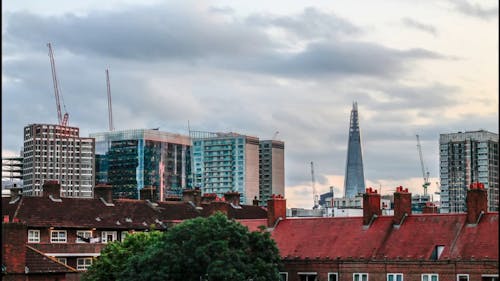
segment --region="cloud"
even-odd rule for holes
[[[485,20],[493,19],[498,17],[498,2],[494,1],[495,6],[486,8],[478,3],[470,3],[465,0],[452,0],[451,2],[456,10],[465,15]]]
[[[403,18],[402,21],[405,26],[429,33],[435,36],[437,35],[437,31],[435,27],[435,26],[427,24],[422,23],[411,18]]]

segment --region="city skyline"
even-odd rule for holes
[[[215,1],[175,3],[151,0],[138,4],[128,1],[99,2],[31,1],[2,3],[2,156],[16,156],[22,148],[23,127],[33,123],[57,123],[57,118],[46,42],[52,42],[64,103],[69,114],[69,125],[80,128],[80,135],[86,137],[91,133],[106,131],[108,126],[105,69],[109,67],[115,127],[119,130],[159,127],[163,131],[188,135],[188,122],[193,130],[233,132],[270,139],[278,131],[277,139],[285,141],[285,195],[291,207],[311,207],[313,203],[309,162],[314,161],[318,194],[327,192],[333,184],[335,195],[343,194],[350,110],[353,100],[358,102],[363,134],[362,141],[366,187],[382,188],[382,193],[392,193],[396,186],[402,185],[414,193],[421,193],[422,178],[415,137],[420,135],[425,165],[430,173],[430,193],[434,193],[439,176],[439,134],[484,129],[498,134],[498,1],[437,1],[421,3],[406,1],[363,2],[359,1],[298,1],[293,3],[254,1],[250,4],[230,1]]]

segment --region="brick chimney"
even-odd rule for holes
[[[240,204],[240,194],[237,192],[227,192],[224,194],[224,198],[226,202],[231,203],[236,206],[239,206]]]
[[[396,188],[396,192],[394,194],[394,209],[393,224],[398,225],[402,223],[404,217],[407,216],[411,215],[412,212],[411,207],[412,200],[411,199],[411,193],[409,193],[407,188],[405,189],[401,186],[400,186]]]
[[[273,227],[280,218],[285,220],[286,216],[286,199],[281,195],[279,195],[273,194],[269,200],[267,201],[268,223],[268,227]]]
[[[470,188],[467,192],[466,202],[467,208],[467,224],[476,224],[479,220],[481,213],[486,213],[488,209],[488,205],[487,192],[484,188],[484,184],[478,182],[470,184]]]
[[[113,196],[112,195],[113,189],[112,185],[104,184],[99,184],[95,186],[94,191],[94,198],[97,199],[102,198],[108,203],[112,203]]]
[[[196,189],[187,189],[183,190],[183,194],[182,201],[184,202],[188,202],[190,201],[198,207],[201,205],[201,192],[199,188],[194,188]]]
[[[221,212],[227,216],[229,218],[231,218],[229,212],[230,207],[228,203],[224,201],[224,199],[217,198],[217,199],[211,202],[208,206],[210,215],[211,215],[217,212]]]
[[[363,225],[367,226],[371,224],[373,217],[374,219],[374,215],[380,216],[381,214],[381,198],[380,194],[377,193],[377,190],[375,190],[371,187],[369,187],[363,195]]]
[[[201,203],[204,204],[209,204],[217,199],[217,195],[214,193],[206,193],[202,195],[201,199]]]
[[[156,195],[156,188],[152,186],[146,186],[140,190],[140,199],[143,200],[148,200],[152,202],[156,201],[157,196]]]
[[[44,182],[43,187],[43,197],[48,198],[49,198],[50,195],[52,195],[52,198],[56,199],[61,198],[60,193],[60,185],[58,181],[56,180],[48,180]]]
[[[22,223],[2,223],[2,263],[6,268],[7,273],[10,274],[18,273],[24,274],[25,270],[26,258],[27,228],[26,224]]]
[[[259,206],[259,198],[258,200],[257,196],[255,196],[252,202],[252,205],[255,206]]]
[[[426,202],[426,205],[423,207],[422,212],[423,214],[427,214],[438,213],[438,209],[436,205],[434,203],[430,202]]]

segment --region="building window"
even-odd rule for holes
[[[493,275],[482,275],[481,281],[497,281],[499,280],[499,276],[495,274]]]
[[[280,279],[278,280],[283,281],[288,281],[288,273],[286,272],[281,272],[279,273]]]
[[[457,281],[469,281],[469,275],[467,274],[458,274],[457,277]]]
[[[338,281],[338,273],[328,273],[328,281]]]
[[[92,238],[92,231],[86,230],[79,230],[76,232],[77,240],[76,238],[76,243],[88,243],[90,242],[90,238]]]
[[[103,231],[101,236],[102,238],[102,243],[106,243],[111,242],[117,240],[117,232],[115,231]]]
[[[388,273],[387,276],[387,281],[403,281],[403,274],[401,273]]]
[[[66,230],[54,230],[52,231],[51,232],[51,243],[66,243],[67,241],[67,235]]]
[[[439,281],[439,277],[438,274],[422,274],[422,281]]]
[[[368,281],[368,273],[354,273],[353,276],[353,281]]]
[[[87,270],[92,264],[92,258],[78,258],[77,261],[77,270]]]
[[[317,281],[317,273],[315,272],[300,272],[298,273],[299,277],[299,280],[302,281]]]
[[[56,258],[58,262],[62,263],[66,265],[67,263],[67,258],[63,257],[60,257]]]
[[[40,230],[28,230],[28,243],[39,243],[40,241]]]

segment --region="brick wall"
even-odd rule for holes
[[[27,234],[26,225],[21,223],[2,223],[2,264],[6,266],[7,273],[24,273],[25,269],[26,250]]]

